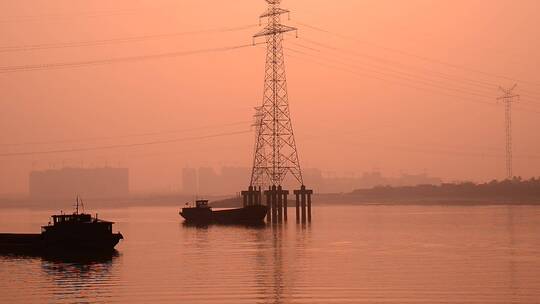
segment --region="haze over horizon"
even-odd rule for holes
[[[250,46],[251,36],[259,30],[258,17],[266,8],[265,1],[240,0],[235,2],[195,1],[67,1],[43,2],[32,0],[1,2],[0,91],[2,108],[0,123],[0,194],[27,192],[28,174],[33,169],[47,169],[51,166],[102,166],[106,164],[131,168],[130,187],[135,191],[163,190],[180,183],[182,167],[251,166],[254,136],[251,126],[255,107],[262,103],[265,45]],[[540,128],[540,75],[536,72],[540,62],[540,37],[539,1],[428,1],[369,1],[344,0],[334,3],[323,1],[282,1],[283,7],[291,10],[291,19],[282,22],[299,28],[299,39],[287,34],[285,48],[289,98],[301,166],[337,172],[361,172],[379,168],[386,175],[423,172],[446,179],[479,180],[503,179],[505,175],[505,139],[504,106],[495,99],[502,94],[496,86],[510,87],[517,83],[515,93],[522,97],[513,107],[513,136],[514,174],[526,178],[540,175],[540,143],[537,132]]]

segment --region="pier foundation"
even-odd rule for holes
[[[262,203],[261,187],[258,188],[253,186],[249,186],[247,191],[243,191],[241,192],[243,204],[244,207],[248,206],[257,205],[261,205]]]
[[[313,190],[306,189],[305,185],[302,185],[300,190],[293,190],[296,197],[296,221],[304,223],[307,222],[311,222],[312,215],[311,214],[311,195],[313,194]]]
[[[287,198],[289,191],[283,189],[281,185],[277,186],[274,185],[264,192],[266,198],[268,210],[267,222],[277,223],[287,221]]]

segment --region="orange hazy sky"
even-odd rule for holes
[[[178,188],[181,169],[186,166],[250,166],[254,135],[248,132],[254,107],[261,103],[265,50],[263,45],[232,50],[126,61],[113,61],[101,65],[103,60],[251,44],[251,36],[258,31],[258,16],[267,7],[262,0],[209,1],[205,0],[164,1],[11,0],[0,2],[0,193],[26,193],[29,170],[68,166],[125,166],[131,169],[131,188],[136,191],[154,191]],[[505,177],[505,140],[504,107],[496,102],[498,84],[507,87],[517,83],[516,93],[522,95],[513,112],[514,174],[525,177],[540,176],[540,76],[537,71],[540,63],[540,1],[481,0],[437,1],[341,0],[337,1],[291,0],[281,4],[293,12],[285,23],[299,28],[299,38],[286,35],[285,48],[290,104],[302,166],[343,174],[379,169],[386,175],[424,172],[450,180],[459,179],[486,180]],[[172,143],[72,152],[13,156],[19,152],[42,152],[174,140]],[[62,68],[12,68],[52,63],[83,63]]]

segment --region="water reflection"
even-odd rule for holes
[[[107,263],[111,262],[120,255],[118,251],[114,250],[107,252],[90,253],[74,252],[55,252],[35,253],[11,250],[11,251],[3,250],[5,251],[0,252],[0,256],[4,259],[31,260],[31,259],[35,260],[39,259],[44,261],[63,263],[91,264],[96,263]]]
[[[287,235],[283,233],[285,224],[269,223],[266,230],[257,232],[252,240],[255,244],[256,253],[254,257],[255,261],[254,266],[255,282],[256,286],[258,303],[283,303],[284,299],[285,287],[286,289],[283,255],[283,238]]]
[[[287,283],[286,272],[284,268],[283,245],[285,235],[284,231],[285,227],[285,224],[273,227],[272,234],[272,260],[273,262],[271,266],[272,270],[273,286],[274,286],[272,295],[273,303],[283,303],[284,298],[284,294]]]
[[[256,228],[263,229],[267,227],[267,224],[263,223],[246,223],[230,224],[214,223],[210,224],[200,223],[196,223],[183,221],[181,224],[182,227],[187,228],[192,228],[207,229],[213,227],[227,227],[248,228]]]
[[[255,257],[255,281],[260,294],[257,297],[259,303],[270,303],[277,304],[289,302],[293,296],[293,292],[297,278],[302,276],[301,269],[302,262],[301,258],[305,253],[306,243],[310,243],[311,223],[302,223],[294,224],[283,222],[285,223],[269,223],[266,230],[256,233],[254,241],[256,244],[257,253]],[[294,238],[289,238],[289,232],[294,234]]]
[[[128,210],[132,224],[122,228],[130,238],[119,246],[120,255],[87,260],[67,257],[0,257],[0,303],[78,303],[82,302],[129,303],[235,303],[370,303],[375,302],[408,303],[537,303],[539,298],[540,240],[537,232],[540,228],[540,209],[536,207],[509,207],[384,206],[336,207],[326,208],[312,225],[294,222],[259,227],[219,226],[197,227],[181,224],[173,209],[142,209]]]
[[[509,238],[509,255],[510,253],[509,260],[509,288],[512,299],[512,304],[516,300],[516,296],[518,292],[518,289],[516,285],[516,276],[515,253],[515,239],[514,216],[514,210],[515,206],[507,206],[507,222],[506,227],[508,232]]]
[[[111,293],[109,282],[114,281],[113,270],[120,254],[116,250],[107,253],[85,254],[80,254],[44,255],[41,259],[41,269],[43,273],[55,285],[51,290],[51,294],[53,302],[75,302],[84,303],[95,302],[101,298],[100,295],[106,295]]]
[[[191,284],[198,286],[205,283],[222,281],[239,271],[247,275],[243,286],[230,286],[228,292],[241,293],[246,297],[253,297],[255,303],[286,303],[291,295],[293,281],[291,278],[292,274],[288,266],[296,262],[292,259],[288,258],[287,253],[294,240],[288,238],[288,229],[294,230],[304,238],[309,226],[305,225],[296,227],[293,223],[290,227],[287,223],[270,223],[259,225],[196,225],[184,223],[180,224],[184,237],[185,244],[193,249],[184,253],[183,259],[194,261],[192,254],[195,252],[200,255],[197,260],[200,264],[191,262],[190,266],[184,268],[184,275],[192,279]],[[213,273],[208,273],[208,268],[214,269]],[[204,256],[205,263],[199,261]],[[218,257],[213,254],[220,253]],[[224,298],[223,303],[228,302]],[[219,241],[215,242],[218,236]]]
[[[119,252],[115,249],[111,251],[91,253],[88,252],[84,253],[72,253],[68,252],[59,254],[57,253],[45,254],[41,255],[43,261],[54,263],[74,264],[79,265],[90,265],[103,264],[112,266],[114,260],[120,256]]]
[[[0,253],[0,262],[5,261],[10,261],[31,267],[36,264],[36,269],[28,272],[26,280],[33,283],[35,288],[46,282],[52,282],[52,286],[47,283],[46,293],[41,295],[40,302],[63,303],[84,303],[107,302],[103,297],[111,294],[110,283],[113,279],[113,269],[120,254],[115,250],[110,252],[98,254],[53,253],[4,252]],[[31,297],[21,302],[32,302],[33,292],[18,293],[14,289],[7,297]],[[25,286],[16,286],[19,288]]]

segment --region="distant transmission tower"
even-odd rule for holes
[[[255,108],[254,121],[252,125],[255,129],[254,151],[259,151],[259,154],[265,155],[264,146],[258,148],[258,140],[263,117],[263,106],[259,106]],[[261,187],[265,186],[263,182],[264,182],[263,178],[259,178],[253,181],[253,177],[249,185],[257,187]],[[261,161],[264,161],[264,163],[258,163],[259,167],[267,167],[266,159],[260,158]]]
[[[267,24],[262,31],[254,35],[253,39],[260,37],[266,37],[266,44],[267,48],[266,57],[264,90],[262,106],[257,109],[257,117],[256,140],[251,181],[251,186],[281,185],[288,172],[302,185],[303,180],[290,116],[283,49],[283,33],[297,31],[297,29],[280,23],[281,16],[290,12],[279,7],[281,0],[266,0],[269,8],[260,16],[260,20],[267,18]]]
[[[517,84],[509,89],[505,89],[499,86],[499,88],[504,94],[496,99],[504,101],[505,107],[506,133],[506,167],[507,179],[513,179],[512,148],[512,121],[511,110],[512,102],[518,101],[513,98],[519,99],[519,95],[513,93],[513,90],[516,88]]]

